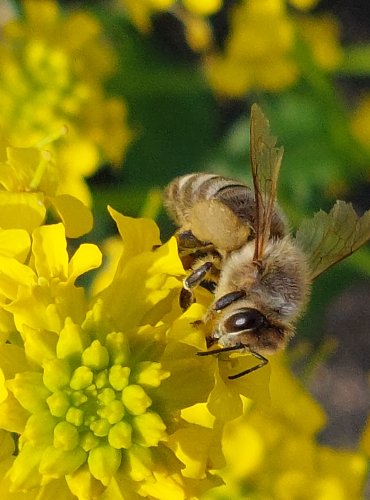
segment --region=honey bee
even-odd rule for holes
[[[194,288],[200,285],[213,291],[214,299],[203,320],[209,329],[208,348],[217,343],[220,348],[198,353],[204,355],[237,350],[249,352],[261,362],[228,378],[235,379],[258,369],[267,364],[268,360],[265,356],[284,348],[295,331],[295,326],[307,303],[313,279],[328,268],[352,253],[370,238],[370,210],[359,218],[349,203],[337,202],[328,214],[320,210],[311,220],[304,221],[294,237],[290,234],[285,218],[276,201],[278,177],[283,156],[283,147],[276,147],[276,138],[271,135],[268,121],[259,107],[255,103],[251,110],[250,133],[250,155],[254,190],[232,179],[208,173],[195,173],[176,178],[170,183],[165,192],[165,204],[170,215],[179,227],[177,234],[180,255],[191,271],[184,281],[179,303],[185,310],[194,300]]]

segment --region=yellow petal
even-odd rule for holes
[[[0,427],[8,431],[13,432],[20,434],[22,433],[25,427],[27,420],[29,417],[29,412],[23,408],[13,394],[9,392],[6,400],[0,404]]]
[[[69,269],[68,273],[70,282],[74,282],[76,278],[87,272],[100,266],[102,261],[102,255],[100,251],[96,245],[90,244],[82,244],[77,250],[74,254],[69,263]]]
[[[28,365],[24,350],[22,348],[12,344],[4,343],[0,345],[0,366],[7,380],[14,377],[16,373],[20,373],[28,369]]]
[[[256,471],[263,465],[265,450],[265,445],[262,434],[249,424],[247,418],[242,417],[226,423],[224,434],[222,441],[222,446],[227,466],[231,470],[230,475],[237,480],[241,480],[252,474]],[[242,455],[243,460],[239,460]]]
[[[208,411],[222,421],[231,420],[241,415],[243,408],[239,392],[232,384],[232,380],[230,384],[225,383],[218,370],[216,370],[216,382],[209,396],[208,405]]]
[[[20,263],[17,260],[5,257],[0,255],[0,290],[3,295],[12,300],[16,299],[18,292],[19,285],[30,286],[35,284],[35,274],[31,268]]]
[[[199,304],[192,304],[181,316],[174,321],[168,333],[168,339],[184,343],[194,347],[199,351],[204,351],[206,348],[205,334],[201,328],[194,325],[194,322],[201,320],[204,316],[206,309]]]
[[[88,233],[93,228],[93,217],[90,209],[77,198],[68,194],[62,194],[57,196],[48,198],[57,212],[65,226],[65,230],[67,237],[76,238]]]
[[[154,260],[153,264],[150,268],[150,273],[165,273],[170,275],[181,276],[185,274],[181,261],[178,255],[178,249],[176,240],[173,236],[170,240],[155,251],[155,255],[156,259]]]
[[[22,437],[23,442],[29,442],[35,446],[43,444],[45,446],[51,445],[53,441],[53,431],[55,427],[58,422],[57,418],[52,416],[49,411],[45,411],[35,414],[31,415],[27,421]]]
[[[66,476],[66,481],[69,487],[73,494],[82,499],[86,499],[99,498],[103,492],[105,488],[103,484],[92,475],[89,469],[87,464],[81,467],[74,472]]]
[[[318,403],[312,397],[300,384],[290,371],[287,369],[284,354],[278,354],[271,358],[271,377],[270,382],[271,402],[274,408],[279,410],[279,412],[291,421],[294,421],[299,428],[306,434],[313,434],[320,430],[324,425],[326,421],[325,413]],[[300,417],[303,413],[307,417],[303,419]]]
[[[150,314],[151,322],[155,322],[155,312],[160,313],[157,322],[172,308],[172,300],[162,302],[170,293],[172,286],[166,289],[168,275],[174,270],[180,271],[181,268],[172,262],[171,258],[167,258],[168,246],[166,245],[154,252],[146,251],[126,261],[124,256],[120,262],[124,264],[120,270],[120,265],[116,276],[111,285],[102,292],[101,296],[104,302],[105,313],[114,318],[122,331],[133,326],[143,323],[146,314]],[[153,294],[148,292],[153,289]]]
[[[43,384],[41,373],[33,372],[24,372],[16,374],[14,379],[8,381],[7,386],[23,407],[31,413],[35,413],[49,409],[48,408],[46,400],[50,393]]]
[[[195,425],[188,425],[190,426],[178,430],[170,436],[168,446],[173,450],[180,461],[185,464],[185,468],[181,473],[186,477],[200,479],[205,477],[207,468],[209,464],[209,455],[213,440],[215,437],[211,429]]]
[[[42,193],[3,192],[0,192],[0,227],[4,229],[24,229],[30,233],[37,227],[41,225],[45,218],[46,210],[44,203],[44,197]]]
[[[139,490],[139,494],[147,498],[152,498],[160,500],[185,500],[187,497],[182,484],[182,478],[178,475],[169,475],[162,473],[154,472],[155,479],[153,480],[147,481],[140,486]]]
[[[26,325],[35,329],[45,330],[55,332],[59,332],[62,327],[62,320],[55,304],[50,302],[50,290],[45,287],[34,287],[31,289],[21,289],[19,293],[19,297],[10,304],[4,307],[14,315],[14,321],[19,332],[23,333]],[[67,300],[72,300],[77,298],[70,291],[71,297],[59,297],[60,303],[57,305],[62,308],[64,313],[68,313],[68,305]]]
[[[124,216],[112,208],[108,207],[109,212],[116,223],[120,234],[122,238],[124,247],[124,257],[122,258],[124,262],[136,255],[143,252],[151,251],[156,246],[161,244],[160,238],[159,229],[153,220],[141,218],[134,219],[134,218]]]
[[[22,335],[25,343],[25,352],[29,360],[31,360],[38,365],[42,367],[46,360],[53,359],[55,355],[58,338],[57,334],[54,332],[31,328],[24,324]]]
[[[175,342],[171,342],[167,346],[163,355],[160,360],[163,369],[171,373],[170,377],[162,381],[157,391],[158,396],[164,401],[166,410],[173,408],[180,409],[188,407],[200,402],[205,402],[214,384],[214,371],[216,364],[216,360],[211,356],[206,358],[202,358],[196,355],[197,350],[188,345]]]
[[[39,468],[41,474],[55,478],[59,478],[71,473],[79,468],[86,460],[87,454],[80,446],[72,450],[64,450],[60,448],[54,448],[54,446],[50,446],[44,449]]]
[[[0,254],[6,257],[14,257],[22,263],[28,255],[30,248],[30,237],[28,233],[24,230],[20,229],[10,229],[6,230],[0,231]]]
[[[35,447],[28,443],[26,443],[23,447],[20,453],[16,458],[9,472],[9,477],[12,483],[11,487],[14,492],[20,489],[30,489],[34,487],[40,486],[41,480],[41,476],[38,470],[40,460],[45,448],[42,446]]]
[[[68,272],[68,255],[66,249],[67,245],[65,237],[65,230],[63,224],[54,224],[56,225],[42,226],[36,229],[33,234],[33,244],[32,249],[35,260],[35,265],[38,275],[49,279],[57,277],[63,281],[67,280]]]

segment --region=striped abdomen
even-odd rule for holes
[[[254,193],[249,187],[233,179],[228,178],[213,174],[203,173],[194,173],[175,178],[167,187],[165,193],[165,204],[170,215],[180,228],[192,229],[192,216],[194,206],[200,203],[204,204],[205,201],[217,200],[228,207],[236,216],[242,224],[245,224],[255,229],[255,225],[256,215]],[[285,224],[281,215],[277,209],[275,209],[271,226],[271,236],[281,238],[286,233]],[[207,222],[207,214],[205,214],[205,225]],[[220,226],[220,230],[224,229]]]

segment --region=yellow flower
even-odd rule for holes
[[[49,211],[64,222],[68,237],[78,237],[90,231],[92,226],[92,216],[90,210],[78,199],[68,194],[57,194],[60,183],[60,172],[52,154],[48,151],[30,147],[29,148],[13,147],[0,135],[0,227],[4,229],[23,229],[30,232],[43,223]]]
[[[82,244],[69,261],[63,224],[37,227],[32,234],[32,256],[23,264],[10,257],[6,276],[0,274],[0,283],[8,302],[2,307],[12,315],[20,338],[17,343],[0,344],[1,391],[0,406],[0,429],[19,434],[19,452],[16,457],[7,455],[0,463],[2,474],[0,490],[4,498],[24,490],[34,498],[39,494],[51,499],[59,490],[63,498],[130,498],[184,499],[198,496],[201,492],[219,483],[208,471],[221,462],[221,452],[217,448],[221,432],[196,420],[191,422],[181,418],[181,410],[206,401],[213,386],[214,359],[201,359],[194,354],[205,349],[204,334],[192,325],[204,312],[204,308],[196,303],[183,315],[178,305],[178,295],[184,273],[174,239],[160,246],[158,229],[152,221],[145,219],[133,220],[110,210],[123,239],[122,256],[118,263],[114,277],[104,290],[90,299],[75,282],[80,275],[100,265],[102,255],[94,245]]]
[[[238,96],[253,89],[279,90],[291,85],[297,78],[298,72],[291,54],[294,42],[294,26],[286,11],[285,4],[282,0],[250,0],[235,7],[232,13],[230,34],[226,44],[224,53],[216,54],[206,61],[206,73],[211,84],[219,93]]]
[[[176,2],[176,0],[121,0],[121,4],[138,28],[147,31],[150,27],[150,17],[152,13],[157,12],[169,11],[175,14],[177,13],[176,8],[183,7],[187,12],[197,16],[208,16],[215,13],[221,9],[223,2],[222,0],[202,0],[201,2],[197,0],[183,0],[180,2]]]
[[[62,172],[57,194],[68,193],[78,197],[85,202],[89,202],[89,194],[82,177],[93,174],[102,157],[119,164],[131,136],[125,123],[126,113],[124,104],[118,99],[105,97],[103,87],[104,82],[114,69],[114,53],[103,39],[100,24],[89,14],[78,10],[64,17],[54,0],[28,0],[23,2],[24,18],[8,23],[4,28],[4,35],[0,44],[0,53],[2,61],[2,70],[0,78],[0,103],[1,109],[0,126],[7,134],[12,144],[23,147],[35,146],[37,142],[64,126],[68,126],[68,135],[55,146],[59,158],[58,167]]]
[[[222,446],[227,466],[220,473],[226,485],[211,491],[202,498],[206,500],[228,498],[235,498],[287,500],[294,498],[313,500],[360,499],[366,472],[366,462],[360,453],[338,450],[320,445],[315,440],[325,421],[325,417],[320,407],[297,382],[286,368],[283,357],[279,355],[272,359],[270,391],[272,404],[263,406],[244,401],[244,415],[226,424],[222,441]]]
[[[337,67],[341,60],[342,54],[339,42],[338,27],[334,19],[326,17],[300,17],[298,22],[287,7],[287,0],[245,0],[233,8],[230,25],[230,32],[223,52],[217,51],[205,59],[205,71],[211,85],[220,94],[237,97],[254,90],[280,91],[290,86],[296,82],[300,74],[299,65],[295,51],[296,34],[297,28],[310,49],[317,64],[326,70],[331,70]],[[306,2],[306,7],[300,2],[299,8],[304,9],[315,2]]]

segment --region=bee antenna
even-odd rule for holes
[[[214,303],[213,308],[216,311],[220,311],[230,305],[230,304],[243,298],[246,296],[246,292],[243,290],[237,290],[239,291],[234,291],[226,294],[220,298]]]

